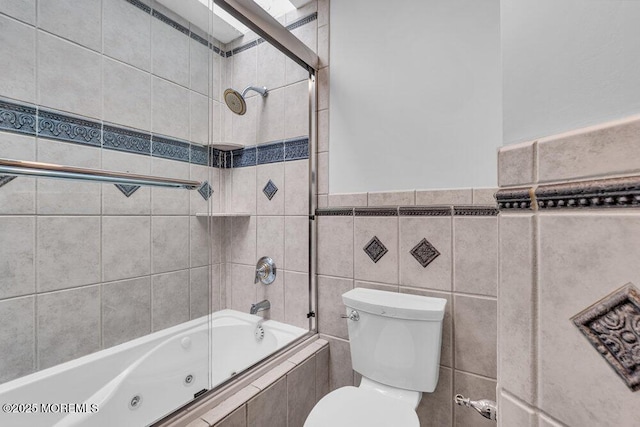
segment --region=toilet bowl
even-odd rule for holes
[[[305,421],[304,427],[420,427],[416,409],[424,392],[434,392],[438,379],[441,341],[442,321],[447,300],[359,288],[343,293],[343,300],[347,308],[348,326],[353,369],[363,376],[359,387],[342,387],[328,394],[317,403]]]

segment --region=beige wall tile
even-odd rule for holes
[[[286,104],[286,88],[282,89],[274,88],[261,83],[260,86],[266,86],[269,91],[267,97],[257,96],[256,106],[257,105],[256,121],[257,127],[257,143],[260,144],[281,140],[285,137],[285,129],[287,125],[285,119],[285,112],[288,107]]]
[[[151,224],[151,243],[152,273],[159,273],[188,268],[189,266],[189,238],[190,228],[189,217],[185,216],[177,216],[173,217],[165,216],[153,216]]]
[[[289,372],[286,377],[287,385],[287,425],[294,426],[302,426],[316,403],[316,357],[313,356]]]
[[[189,269],[189,298],[190,302],[189,307],[190,319],[199,318],[219,309],[219,305],[215,310],[210,307],[214,295],[211,295],[218,285],[217,281],[212,280],[210,287],[209,282],[209,266],[193,268]],[[219,274],[218,270],[219,266],[212,266],[211,270],[215,270]]]
[[[257,166],[256,170],[257,178],[256,184],[257,210],[258,215],[284,215],[285,211],[285,196],[286,192],[285,183],[285,162],[275,163]],[[263,191],[270,179],[278,189],[270,200]]]
[[[284,190],[285,202],[285,215],[308,215],[309,211],[309,162],[305,160],[285,162],[285,186]]]
[[[0,19],[0,32],[2,36],[0,46],[0,55],[5,58],[11,57],[11,60],[0,63],[0,72],[4,77],[0,83],[0,93],[4,96],[32,103],[36,102],[36,30],[32,27],[14,21],[3,16]],[[2,11],[6,12],[6,0],[2,5]]]
[[[189,54],[189,36],[177,30],[158,19],[152,19],[151,24],[151,56],[152,70],[153,74],[185,87],[189,87],[189,63],[190,59]]]
[[[152,330],[155,331],[170,327],[189,320],[189,309],[190,305],[189,296],[189,269],[175,272],[152,276],[152,293],[151,297],[152,305]]]
[[[400,237],[399,241],[400,249],[400,286],[407,286],[451,291],[452,287],[452,245],[451,241],[452,231],[452,216],[438,217],[413,217],[399,216]],[[423,240],[426,239],[440,254],[424,268],[411,253],[411,250]]]
[[[321,334],[321,338],[327,340],[329,343],[329,379],[330,391],[331,391],[344,386],[354,386],[354,379],[350,351],[349,342],[326,335]]]
[[[535,142],[526,142],[524,143],[507,145],[501,148],[498,153],[498,185],[502,187],[520,185],[533,183],[536,181],[535,160]]]
[[[309,329],[309,321],[307,317],[309,310],[309,277],[307,273],[284,272],[285,296],[285,322],[305,329]]]
[[[539,182],[542,182],[627,173],[634,173],[640,171],[640,146],[637,142],[637,136],[640,129],[640,116],[634,116],[629,118],[542,139],[538,141],[538,166]]]
[[[453,221],[454,249],[454,291],[459,292],[471,293],[491,296],[497,296],[497,264],[498,260],[497,217],[473,217],[455,216]]]
[[[495,197],[495,193],[499,190],[496,188],[473,188],[473,205],[496,205],[497,203]]]
[[[152,77],[152,132],[184,140],[189,140],[190,135],[189,122],[190,101],[189,90],[183,87],[163,79],[156,77]],[[160,21],[160,25],[175,31]]]
[[[0,372],[0,382],[5,382],[32,373],[36,366],[36,359],[34,350],[36,345],[35,330],[35,296],[11,299],[0,301],[0,317],[3,327],[0,337],[0,350],[3,356],[3,368]]]
[[[409,206],[415,204],[415,191],[397,191],[393,192],[368,192],[368,206],[372,207],[385,206]]]
[[[151,15],[128,3],[117,0],[103,0],[103,48],[104,54],[134,66],[145,71],[149,71],[151,67]]]
[[[499,411],[499,425],[505,427],[509,426],[538,427],[538,420],[536,412],[531,408],[506,393],[502,392],[499,397],[498,403]]]
[[[308,217],[286,216],[284,230],[285,237],[284,246],[284,269],[294,271],[307,272],[309,268],[309,221]]]
[[[29,24],[31,25],[35,25],[36,17],[36,0],[4,0],[2,4],[3,12],[4,13],[14,18]]]
[[[88,354],[97,351],[101,348],[100,335],[100,291],[99,286],[90,286],[81,288],[44,294],[37,296],[37,324],[36,328],[37,340],[37,369],[44,369]],[[68,309],[73,306],[73,310]]]
[[[151,219],[147,217],[114,216],[102,218],[102,232],[101,236],[102,250],[102,281],[112,281],[136,277],[151,274],[151,250],[150,246],[151,236]]]
[[[49,32],[73,41],[96,51],[101,51],[101,31],[102,21],[100,0],[89,0],[79,3],[72,0],[59,0],[54,2],[44,1],[38,3],[38,26],[43,29]]]
[[[151,131],[151,78],[150,74],[108,58],[103,58],[104,76],[104,102],[104,120],[115,124],[128,126],[146,131]]]
[[[24,179],[15,179],[9,184],[4,185],[0,193],[0,214],[35,214],[36,184],[36,179],[32,178],[26,178]],[[34,137],[15,134],[7,132],[0,132],[0,150],[6,158],[26,160],[35,160],[36,152],[36,141]]]
[[[473,197],[472,193],[472,189],[445,189],[441,190],[416,190],[416,205],[459,205],[472,204]]]
[[[254,284],[255,268],[256,267],[236,264],[230,264],[230,273],[231,303],[230,308],[240,311],[246,312],[250,309],[251,305],[258,301],[257,293],[258,287]]]
[[[356,216],[354,220],[354,278],[359,280],[372,281],[393,284],[398,283],[398,216],[386,217],[372,217]],[[376,262],[371,259],[364,249],[374,236],[378,238],[387,249],[389,251]]]
[[[0,298],[7,298],[34,293],[36,288],[35,266],[36,252],[36,217],[20,217],[0,216],[0,235],[5,243],[0,246]],[[54,281],[53,277],[48,280]]]
[[[247,413],[246,405],[244,405],[239,408],[233,412],[221,421],[214,426],[216,427],[247,427],[247,418],[246,411]],[[209,425],[205,423],[205,425]]]
[[[502,214],[499,219],[500,249],[500,280],[498,292],[498,366],[501,386],[531,404],[535,403],[536,380],[535,337],[537,325],[535,323],[535,304],[536,292],[534,282],[535,267],[534,260],[534,217],[528,214],[520,215]]]
[[[497,304],[495,299],[480,298],[454,295],[454,323],[455,333],[454,337],[455,353],[454,358],[455,368],[492,378],[496,378]]]
[[[316,353],[316,394],[315,398],[316,402],[329,393],[329,347],[327,346],[321,350]]]
[[[256,215],[257,192],[256,167],[232,168],[231,175],[231,207],[230,212],[247,212]],[[266,182],[260,186],[260,193]],[[259,194],[264,197],[264,194]]]
[[[247,402],[247,425],[257,427],[287,426],[287,383],[286,378],[283,378]]]
[[[152,202],[152,215],[188,215],[190,210],[189,205],[189,191],[185,190],[181,190],[160,188],[151,188]],[[183,179],[189,179],[190,175],[190,171],[189,164],[160,158],[151,158],[151,169],[152,175],[170,178]]]
[[[345,313],[346,308],[342,301],[342,294],[354,288],[353,280],[328,277],[324,276],[318,276],[318,328],[319,332],[325,334],[345,339],[348,339],[347,323],[347,319],[341,318]]]
[[[257,48],[257,81],[261,86],[265,86],[270,90],[282,87],[285,83],[285,62],[286,56],[281,52],[269,43],[261,43]]]
[[[453,414],[452,410],[454,390],[453,389],[453,374],[451,369],[441,367],[437,387],[433,393],[424,393],[416,411],[418,415],[421,425],[426,426],[430,425],[444,427],[453,425]]]
[[[638,256],[637,242],[640,237],[640,215],[632,213],[608,214],[596,212],[592,214],[540,214],[539,219],[539,247],[546,249],[539,254],[538,296],[539,318],[538,344],[539,366],[539,407],[547,414],[567,425],[633,425],[635,421],[634,405],[637,398],[591,344],[570,321],[572,317],[628,282],[638,284],[640,267],[636,260]],[[613,404],[602,404],[604,395]],[[584,411],[591,407],[598,407],[598,411]],[[568,395],[574,396],[571,400],[564,399]]]
[[[151,333],[151,281],[149,277],[135,279],[101,285],[102,341],[102,347],[107,348],[142,336]]]
[[[317,220],[318,222],[318,241],[317,245],[318,257],[318,274],[351,278],[353,277],[354,253],[353,224],[353,216],[319,216]]]
[[[332,194],[328,195],[328,205],[331,207],[367,207],[368,193],[346,193],[344,194]]]
[[[257,252],[257,217],[253,216],[249,217],[237,217],[231,219],[231,226],[229,238],[230,239],[228,247],[230,246],[228,261],[248,265],[255,265],[258,259]]]

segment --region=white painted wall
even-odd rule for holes
[[[640,1],[634,0],[501,0],[504,92],[504,140],[506,144],[529,140],[640,113]]]
[[[423,188],[479,187],[496,185],[496,152],[502,141],[501,110],[500,24],[499,0],[331,0],[330,69],[330,193],[397,190]]]

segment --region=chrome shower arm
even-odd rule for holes
[[[247,92],[250,91],[254,91],[260,94],[265,98],[268,94],[268,90],[266,87],[248,86],[243,91],[241,95],[244,98]]]

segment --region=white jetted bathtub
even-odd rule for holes
[[[271,320],[263,321],[262,317],[231,310],[221,310],[210,317],[205,316],[51,368],[0,385],[0,404],[4,405],[0,414],[0,426],[22,427],[45,426],[68,427],[74,426],[113,427],[117,426],[142,427],[150,424],[193,399],[196,393],[216,386],[305,334],[307,330]]]

